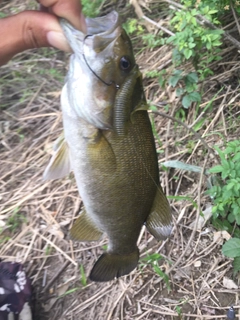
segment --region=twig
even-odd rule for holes
[[[156,22],[144,15],[140,5],[139,4],[137,0],[131,0],[130,3],[131,4],[133,5],[137,16],[138,16],[139,19],[143,19],[147,21],[149,23],[155,26],[163,31],[168,34],[172,36],[175,34],[171,32],[171,31],[166,28],[162,26],[158,23]],[[148,30],[149,32],[151,31],[149,30]]]
[[[44,294],[49,288],[56,280],[65,269],[70,263],[69,259],[68,261],[67,259],[64,264],[60,270],[58,270],[58,272],[56,274],[48,283],[44,288],[43,291]]]
[[[207,144],[204,140],[200,135],[199,133],[195,131],[191,128],[189,127],[184,123],[178,119],[175,118],[171,116],[159,111],[155,111],[149,110],[149,113],[153,113],[159,115],[163,117],[165,117],[173,121],[178,123],[179,124],[184,127],[191,132],[197,137],[197,139],[201,141],[203,145],[207,148],[210,153],[213,154],[213,155],[217,162],[219,162],[219,160],[216,155],[213,149],[207,145]],[[156,104],[157,106],[159,105],[157,104]]]
[[[158,23],[147,17],[148,16],[142,15],[144,16],[140,17],[152,24],[166,33],[172,36],[176,35],[175,34],[166,28],[162,26]]]
[[[77,266],[77,263],[69,256],[54,243],[48,239],[44,236],[39,233],[39,236],[49,244],[53,247],[59,252],[68,260],[75,266]]]
[[[232,3],[232,1],[230,1],[230,4],[233,15],[236,23],[239,35],[240,35],[240,27],[238,19],[236,15],[236,13]]]
[[[197,230],[197,225],[201,210],[201,190],[204,173],[205,168],[208,157],[206,157],[204,163],[200,177],[198,186],[198,190],[197,207],[198,205],[194,228],[189,239],[187,244],[184,250],[177,260],[171,267],[167,272],[168,275],[173,269],[175,269],[185,255],[191,244]]]

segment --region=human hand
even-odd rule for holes
[[[59,24],[57,17],[62,17],[66,19],[78,29],[86,33],[86,26],[84,17],[81,11],[81,5],[80,0],[41,0],[37,1],[41,4],[41,11],[25,11],[15,15],[1,19],[0,20],[0,65],[6,63],[16,54],[27,49],[41,47],[47,47],[52,46],[65,51],[71,51],[66,39]]]

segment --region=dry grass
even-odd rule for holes
[[[2,227],[0,257],[10,261],[19,261],[24,263],[34,288],[34,319],[108,319],[226,319],[226,313],[230,305],[235,305],[236,311],[240,313],[239,289],[227,289],[223,284],[223,278],[232,278],[232,262],[221,254],[221,245],[224,240],[210,224],[198,231],[197,222],[201,211],[209,205],[210,200],[205,194],[205,175],[173,170],[161,173],[161,182],[167,194],[192,197],[192,201],[185,199],[170,200],[174,216],[174,231],[170,239],[162,243],[158,243],[143,229],[139,239],[141,258],[159,252],[163,258],[160,262],[161,269],[169,276],[171,291],[168,292],[165,281],[153,270],[153,266],[141,260],[138,269],[127,276],[113,282],[101,284],[87,281],[86,285],[79,269],[80,264],[87,274],[107,243],[105,238],[101,242],[83,243],[73,243],[68,237],[68,232],[79,210],[81,203],[77,190],[73,175],[60,180],[47,182],[42,180],[42,175],[50,156],[51,146],[62,131],[61,113],[59,99],[67,64],[67,56],[50,48],[21,53],[7,65],[0,68],[0,92],[1,96],[0,121],[0,226]],[[145,79],[146,96],[154,104],[170,104],[167,116],[155,116],[155,122],[162,145],[158,147],[160,162],[172,159],[209,168],[217,161],[211,148],[216,144],[221,145],[223,137],[229,140],[239,136],[239,91],[235,73],[239,70],[238,54],[232,47],[222,52],[224,58],[222,62],[214,66],[216,73],[208,83],[208,87],[204,88],[204,101],[200,107],[199,118],[205,117],[204,125],[198,132],[208,148],[190,130],[196,121],[196,111],[194,107],[187,113],[185,127],[173,120],[180,103],[169,86],[163,91],[154,79]],[[147,49],[136,56],[144,72],[157,69],[171,68],[171,56],[168,47],[164,46],[154,51]],[[224,90],[213,99],[212,108],[208,113],[201,113],[204,107],[219,89],[219,85],[224,86]],[[18,1],[13,1],[17,10],[26,8]],[[4,9],[9,11],[9,4],[3,3]],[[160,106],[158,111],[165,113],[164,108]]]

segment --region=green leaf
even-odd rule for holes
[[[169,80],[169,84],[173,87],[175,87],[177,85],[178,81],[182,79],[182,70],[175,70],[173,74],[170,78]]]
[[[162,257],[161,255],[157,253],[154,253],[150,255],[148,253],[147,256],[142,258],[142,259],[140,260],[145,261],[148,263],[154,263],[152,262],[157,261],[163,258]]]
[[[177,88],[176,90],[176,94],[178,97],[184,94],[184,89],[182,88]]]
[[[206,119],[204,118],[200,120],[194,125],[193,129],[196,131],[197,131],[202,128],[203,125]]]
[[[83,265],[81,264],[80,266],[81,280],[82,285],[85,286],[87,285],[87,279],[84,269]]]
[[[223,246],[222,249],[222,253],[226,256],[231,258],[240,257],[240,239],[236,238],[232,238],[226,242]]]
[[[169,281],[169,278],[167,274],[162,271],[158,265],[153,265],[153,268],[156,273],[162,278],[163,278],[164,281],[167,287],[168,291],[172,290],[171,289]]]
[[[213,147],[215,148],[215,149],[218,153],[218,154],[222,161],[226,160],[225,159],[225,155],[224,154],[218,146]]]
[[[184,96],[182,100],[182,104],[184,108],[188,109],[190,106],[192,102],[192,100],[190,98],[189,94],[188,94]]]
[[[189,94],[190,98],[193,102],[201,102],[201,95],[197,92],[195,91]]]
[[[212,173],[221,173],[223,171],[223,167],[221,165],[217,165],[209,169],[209,172]]]
[[[236,272],[240,271],[240,255],[239,257],[235,257],[233,263],[233,265],[234,273],[238,273]]]
[[[230,223],[234,223],[235,221],[235,215],[234,217],[233,213],[229,213],[227,217],[227,218]]]
[[[196,72],[190,72],[186,77],[187,80],[192,83],[197,83],[198,81],[198,76]]]
[[[176,160],[171,160],[167,161],[162,163],[160,163],[166,167],[176,168],[177,169],[189,171],[200,173],[202,172],[203,168],[198,166],[190,165],[180,161]]]
[[[233,228],[230,223],[227,220],[223,219],[223,220],[216,218],[218,219],[214,219],[213,222],[214,227],[218,228],[217,229],[229,231],[227,232],[232,233],[233,229]]]
[[[188,109],[192,103],[193,102],[199,102],[201,101],[201,97],[199,93],[195,91],[185,95],[182,100],[182,104],[184,108]]]
[[[188,48],[187,48],[183,50],[183,53],[186,59],[189,59],[193,54],[193,50],[192,50]]]

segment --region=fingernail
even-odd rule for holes
[[[47,40],[50,45],[64,51],[68,52],[72,52],[71,48],[68,43],[67,40],[63,34],[59,32],[55,31],[49,31],[47,34]]]

